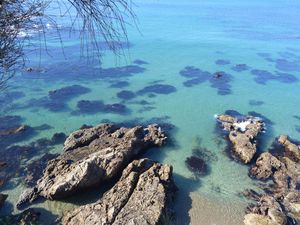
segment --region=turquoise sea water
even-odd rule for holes
[[[40,66],[43,72],[21,73],[12,80],[1,106],[2,115],[18,115],[22,117],[22,123],[35,127],[46,123],[52,128],[40,131],[16,144],[29,143],[40,138],[51,138],[54,133],[61,132],[68,134],[84,124],[94,125],[103,122],[109,121],[117,123],[145,123],[149,121],[172,124],[170,145],[161,149],[152,149],[144,155],[164,163],[172,164],[174,168],[175,181],[179,189],[174,205],[178,224],[198,224],[193,217],[210,217],[206,224],[240,224],[243,216],[241,212],[247,201],[238,195],[247,188],[256,188],[257,183],[248,177],[248,167],[234,162],[226,153],[226,143],[216,128],[215,114],[223,113],[227,110],[235,110],[243,114],[255,112],[266,118],[267,132],[261,136],[261,150],[267,150],[276,136],[285,133],[300,141],[300,110],[299,106],[300,70],[300,31],[299,27],[300,13],[300,2],[289,0],[278,0],[274,1],[200,0],[173,1],[167,0],[137,0],[135,9],[139,31],[134,26],[129,27],[128,34],[130,45],[119,58],[109,51],[104,52],[101,65],[87,62],[85,58],[80,58],[80,42],[76,36],[69,36],[66,22],[62,20],[62,34],[66,39],[64,46],[65,56],[62,55],[60,41],[54,32],[48,39],[49,53],[42,52],[42,57],[37,53],[30,54],[28,66],[35,68]],[[95,189],[95,193],[85,193],[77,198],[69,199],[65,202],[49,201],[39,203],[33,206],[50,211],[43,216],[45,225],[49,222],[48,217],[60,215],[67,209],[77,205],[95,201],[101,192]],[[208,149],[214,160],[208,162],[209,170],[207,175],[199,178],[186,168],[185,160],[192,155],[192,149],[198,146]],[[22,182],[24,178],[21,173],[1,188],[1,192],[9,194],[8,201],[0,213],[18,212],[14,205],[19,195],[24,189]],[[80,85],[91,90],[66,99],[58,99],[49,102],[48,92],[71,85]],[[94,109],[100,101],[106,104],[122,103],[128,109],[123,112],[100,112]],[[210,212],[202,208],[193,208],[191,193],[205,198],[215,204]],[[21,167],[26,167],[27,163],[47,152],[58,153],[62,152],[62,145],[57,145],[50,149],[44,149],[27,158],[23,159]],[[89,111],[79,112],[76,103],[81,100],[96,101]],[[124,89],[134,93],[131,99],[125,100],[121,99],[116,95]],[[221,214],[215,207],[219,204],[230,205]],[[213,74],[219,71],[226,73],[218,80],[213,78]],[[228,218],[228,214],[234,214],[233,217],[241,219],[230,222],[221,218]],[[12,101],[15,91],[25,93]],[[148,63],[134,64],[137,59]],[[118,84],[124,87],[111,87]],[[190,209],[194,213],[188,216]]]

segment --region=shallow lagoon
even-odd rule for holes
[[[175,172],[175,181],[179,188],[178,196],[175,202],[178,224],[193,224],[210,225],[241,224],[246,201],[237,194],[249,187],[255,188],[257,184],[248,177],[248,168],[233,161],[226,152],[226,144],[221,135],[217,130],[214,115],[229,110],[236,110],[244,114],[254,111],[271,120],[267,124],[267,131],[262,137],[261,149],[266,150],[277,135],[285,133],[299,140],[300,112],[299,104],[300,72],[299,24],[300,4],[294,1],[232,1],[200,1],[192,0],[177,2],[165,0],[157,1],[137,1],[136,11],[140,33],[133,27],[129,29],[130,48],[124,50],[124,56],[117,57],[109,51],[105,51],[100,70],[98,64],[87,63],[85,59],[80,59],[79,44],[76,38],[68,40],[65,51],[67,60],[62,57],[51,57],[45,54],[40,61],[39,56],[31,55],[29,66],[36,68],[41,62],[43,73],[20,73],[13,81],[4,98],[2,106],[2,115],[21,115],[23,123],[35,127],[47,123],[52,129],[40,130],[17,144],[28,143],[41,138],[51,138],[54,133],[59,132],[69,133],[85,124],[92,125],[109,121],[119,123],[144,123],[148,121],[175,125],[171,130],[170,145],[161,149],[152,149],[145,155],[164,163],[172,164]],[[69,199],[65,202],[45,201],[33,206],[51,211],[45,214],[44,221],[47,225],[47,218],[60,214],[67,208],[93,201],[101,194],[101,189],[91,193],[85,193],[74,199]],[[205,176],[197,177],[185,166],[185,159],[191,156],[195,147],[207,148],[216,159],[209,162],[209,173]],[[21,174],[3,186],[1,191],[9,194],[8,202],[1,211],[2,214],[17,211],[13,206],[23,189]],[[71,86],[78,85],[89,89],[89,91],[78,91],[67,97],[55,97],[55,102],[49,100],[49,91]],[[216,72],[224,71],[224,83],[210,78],[203,78],[203,73],[192,72],[185,77],[179,72],[188,66],[207,72],[212,76]],[[45,152],[58,153],[62,151],[62,145],[56,145],[51,149],[44,149],[22,161],[22,167],[36,157],[42,156]],[[54,38],[49,40],[53,54],[58,56],[61,51],[58,40]],[[83,100],[89,101],[91,108],[99,106],[99,110],[80,110],[77,103]],[[133,94],[130,99],[118,97],[118,93],[125,90]],[[20,95],[10,93],[14,91],[24,92]],[[188,80],[193,85],[185,85]],[[112,109],[112,104],[119,104]],[[52,106],[60,110],[52,110]]]

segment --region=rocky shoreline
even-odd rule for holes
[[[67,137],[64,143],[63,153],[59,155],[45,155],[42,159],[49,163],[33,161],[28,170],[28,178],[33,187],[24,191],[21,195],[17,204],[17,208],[24,208],[33,203],[39,198],[51,200],[62,200],[85,191],[91,188],[98,188],[110,182],[114,182],[113,186],[94,202],[77,208],[62,215],[56,223],[64,225],[87,224],[116,224],[146,225],[171,224],[175,216],[171,206],[177,190],[170,165],[163,165],[150,159],[141,157],[144,152],[153,147],[161,147],[166,143],[167,137],[163,130],[157,125],[123,127],[111,124],[102,124],[97,126],[84,126]],[[245,225],[291,225],[300,224],[300,145],[286,135],[282,135],[276,139],[272,149],[261,153],[257,153],[258,145],[257,138],[264,130],[264,119],[252,116],[237,116],[224,114],[215,116],[221,128],[226,132],[233,157],[238,161],[249,166],[249,175],[252,179],[263,181],[259,185],[261,189],[259,193],[251,189],[245,190],[242,194],[254,203],[249,204],[243,221]],[[192,156],[187,158],[185,162],[187,167],[198,177],[206,175],[209,169],[208,162],[217,157],[199,145],[193,152]],[[19,214],[0,218],[0,223],[7,224],[38,224],[39,213],[30,208]],[[4,203],[8,195],[0,194],[0,208]],[[38,171],[43,169],[43,173]]]
[[[28,189],[22,193],[17,204],[18,208],[26,207],[40,197],[51,200],[63,199],[75,194],[85,191],[90,188],[96,188],[110,181],[120,178],[113,187],[104,194],[97,202],[83,206],[63,216],[58,223],[66,225],[78,224],[160,224],[167,220],[172,216],[172,211],[169,206],[174,196],[176,189],[172,175],[172,167],[168,165],[163,165],[148,159],[137,159],[148,149],[152,147],[159,147],[165,144],[167,137],[160,127],[156,124],[152,124],[145,127],[140,126],[130,127],[121,127],[111,124],[102,124],[94,127],[84,127],[70,134],[68,138],[65,140],[63,153],[48,161],[45,169],[33,188]],[[16,216],[22,217],[22,214]]]
[[[242,194],[256,203],[247,206],[244,222],[245,225],[291,225],[300,223],[300,149],[299,144],[290,140],[287,135],[282,135],[276,140],[274,153],[268,152],[264,152],[259,155],[254,165],[249,168],[249,175],[253,178],[258,180],[267,181],[261,185],[261,189],[262,193],[258,193],[253,190],[247,190]],[[256,137],[263,129],[263,121],[259,118],[247,116],[241,118],[227,115],[217,115],[217,119],[225,130],[229,132],[229,139],[232,144],[232,151],[243,163],[249,163],[253,160],[256,153]]]

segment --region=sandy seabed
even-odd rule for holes
[[[228,201],[224,199],[212,199],[202,195],[198,193],[192,192],[190,196],[192,203],[191,210],[190,208],[189,213],[190,225],[243,225],[243,219],[245,214],[244,211],[248,203],[242,201],[238,202]],[[177,218],[177,219],[180,225],[180,218]],[[186,224],[186,221],[182,221],[182,224]]]

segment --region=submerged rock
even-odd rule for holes
[[[5,194],[0,193],[0,210],[1,208],[4,204],[4,203],[6,200],[8,196],[9,195]]]
[[[39,221],[39,219],[40,213],[37,212],[32,209],[28,209],[17,215],[12,215],[4,216],[0,217],[0,224],[3,225],[36,225],[40,224]]]
[[[63,225],[89,224],[98,225],[106,224],[109,225],[122,225],[126,224],[137,225],[154,225],[163,224],[163,221],[170,216],[169,205],[172,199],[176,189],[172,177],[172,167],[168,165],[162,165],[146,158],[140,160],[136,160],[127,166],[124,170],[120,179],[109,191],[105,193],[101,199],[95,203],[82,206],[67,214],[60,220]]]
[[[29,128],[29,127],[25,125],[22,125],[17,127],[6,129],[8,130],[4,130],[0,131],[0,137],[4,137],[6,136],[19,134],[23,132],[28,128]]]
[[[138,126],[131,128],[120,127],[108,124],[103,124],[91,128],[81,129],[72,133],[66,140],[64,144],[64,153],[58,157],[48,162],[47,166],[42,176],[37,182],[34,188],[26,191],[26,193],[22,194],[17,204],[18,208],[27,202],[31,202],[39,196],[49,199],[60,199],[71,195],[76,192],[81,191],[87,188],[99,185],[119,174],[135,156],[142,153],[147,149],[154,146],[160,146],[165,142],[166,137],[158,126],[153,124],[146,127]]]
[[[185,162],[190,171],[191,171],[196,174],[194,175],[201,176],[206,175],[208,169],[207,165],[203,159],[197,156],[190,156],[192,157],[188,157]]]
[[[263,129],[264,125],[263,121],[259,118],[250,116],[244,117],[235,117],[227,115],[219,115],[215,118],[221,123],[224,130],[228,131],[229,133],[228,137],[233,146],[232,150],[235,156],[236,156],[244,163],[249,163],[255,155],[257,149],[256,142],[256,138]]]

